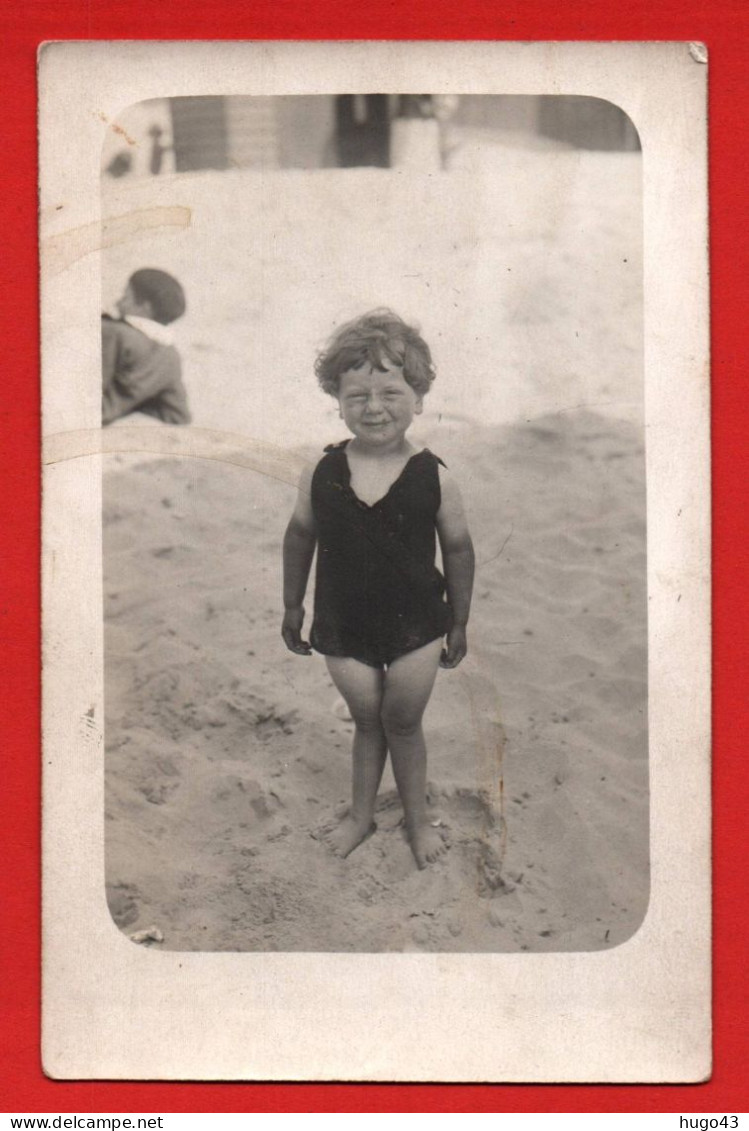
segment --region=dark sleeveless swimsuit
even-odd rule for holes
[[[443,462],[426,449],[413,455],[386,494],[371,506],[360,500],[352,489],[345,442],[327,447],[312,476],[311,499],[318,536],[314,618],[310,637],[313,648],[324,655],[351,657],[378,668],[445,635],[452,625],[452,613],[445,597],[445,580],[435,565],[436,541],[436,519],[441,503],[438,463]]]

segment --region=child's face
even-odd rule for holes
[[[150,301],[138,301],[129,283],[116,305],[121,318],[125,318],[129,316],[137,316],[141,317],[152,318],[153,314]]]
[[[402,440],[414,417],[422,412],[422,399],[405,380],[401,369],[386,363],[388,368],[383,372],[368,365],[347,371],[341,375],[338,390],[338,399],[344,421],[354,436],[370,446],[385,447],[394,447]]]

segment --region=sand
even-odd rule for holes
[[[425,871],[417,871],[400,827],[402,812],[388,769],[377,810],[378,832],[344,862],[332,855],[318,830],[347,799],[352,725],[334,713],[336,696],[321,657],[301,658],[286,652],[279,635],[279,546],[293,498],[292,488],[247,470],[203,460],[169,459],[109,468],[106,481],[107,819],[108,895],[115,920],[129,932],[156,924],[168,949],[251,950],[424,950],[479,951],[596,949],[621,943],[638,928],[647,904],[648,835],[643,459],[637,427],[579,411],[502,428],[471,427],[456,439],[472,524],[477,531],[478,571],[468,659],[454,672],[441,672],[426,718],[432,815],[450,844],[449,852]]]
[[[610,948],[632,936],[644,918],[648,895],[648,818],[645,485],[642,416],[641,234],[638,155],[511,149],[480,136],[457,150],[443,179],[361,170],[255,175],[224,173],[106,189],[109,214],[171,201],[191,207],[191,227],[109,249],[105,266],[105,299],[112,299],[128,272],[147,263],[175,270],[187,285],[191,311],[178,332],[196,424],[282,445],[309,459],[343,433],[333,404],[315,388],[310,359],[335,320],[383,301],[421,320],[440,373],[414,437],[442,456],[461,483],[477,548],[478,568],[467,660],[454,672],[441,671],[426,717],[431,813],[451,847],[437,863],[419,872],[402,835],[400,806],[388,767],[381,791],[376,833],[344,862],[333,856],[318,832],[349,796],[351,725],[334,710],[337,697],[321,657],[293,657],[280,640],[280,543],[295,493],[290,485],[226,462],[184,458],[108,457],[104,485],[106,828],[107,895],[114,919],[127,934],[156,926],[168,950],[397,951],[565,951]]]

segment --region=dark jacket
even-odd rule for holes
[[[169,424],[189,424],[191,419],[185,389],[182,382],[180,357],[176,348],[156,341],[124,320],[113,319],[105,315],[102,319],[102,421],[105,425],[132,412],[139,411]]]

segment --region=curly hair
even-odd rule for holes
[[[435,377],[435,371],[429,348],[417,330],[387,308],[377,308],[342,326],[333,334],[326,347],[317,357],[314,368],[321,388],[330,395],[337,396],[341,375],[349,370],[358,369],[368,363],[375,369],[386,371],[386,361],[400,368],[407,383],[421,396],[428,392]]]

